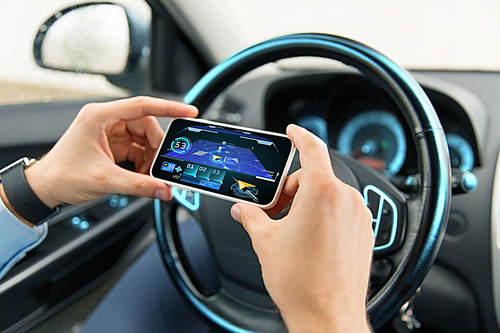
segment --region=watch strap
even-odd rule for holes
[[[27,181],[24,173],[25,165],[22,163],[17,163],[3,172],[1,175],[1,181],[6,196],[10,204],[16,212],[28,221],[36,225],[41,224],[57,212],[44,204],[35,194],[32,190]]]

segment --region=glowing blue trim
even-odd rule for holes
[[[185,190],[181,190],[177,188],[173,187],[172,189],[172,193],[175,199],[181,204],[187,208],[193,211],[195,211],[199,209],[201,200],[200,194],[196,192],[193,192]],[[190,194],[191,192],[192,198],[188,199],[189,192]]]
[[[378,188],[373,185],[367,185],[363,191],[364,200],[366,205],[368,205],[368,197],[369,191],[375,192],[379,197],[379,203],[377,215],[373,217],[372,221],[375,225],[374,235],[377,237],[380,225],[380,221],[383,214],[383,208],[384,202],[387,202],[391,207],[393,211],[393,223],[390,238],[388,243],[380,246],[375,246],[374,250],[382,250],[390,247],[394,243],[397,230],[398,211],[396,206],[393,200],[384,192]]]

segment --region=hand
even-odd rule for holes
[[[163,137],[163,131],[155,117],[194,117],[199,113],[195,107],[176,102],[146,97],[137,97],[105,103],[89,104],[83,107],[67,131],[46,156],[25,171],[28,183],[36,195],[49,207],[54,207],[62,203],[76,204],[94,199],[108,193],[118,193],[169,200],[172,196],[169,186],[146,175]],[[125,170],[116,164],[127,160],[133,162],[137,172]]]
[[[321,140],[302,128],[292,125],[287,128],[287,133],[299,151],[302,168],[288,177],[277,205],[269,213],[277,213],[294,200],[287,215],[280,220],[271,220],[265,211],[251,204],[239,203],[233,206],[231,211],[232,217],[241,222],[251,237],[253,246],[261,263],[264,282],[272,298],[280,309],[290,332],[370,332],[366,316],[366,304],[371,262],[374,244],[374,237],[371,225],[371,214],[357,190],[341,182],[333,173],[327,147]]]

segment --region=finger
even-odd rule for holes
[[[136,136],[130,136],[131,140],[131,143],[133,143],[143,147],[146,149],[146,157],[149,158],[153,157],[158,149],[160,147],[153,147],[145,138]]]
[[[146,147],[142,165],[138,168],[137,167],[136,172],[142,173],[144,174],[148,174],[152,164],[154,160],[155,154],[150,152],[148,148]]]
[[[319,138],[305,129],[293,124],[287,127],[287,133],[299,152],[301,167],[306,170],[308,174],[324,175],[326,170],[332,170],[330,158],[326,144]]]
[[[142,159],[139,167],[136,163],[136,171],[142,173],[147,173],[147,172],[160,145],[163,138],[164,132],[158,121],[155,117],[145,117],[137,120],[127,122],[126,128],[132,139],[135,145],[138,145],[144,148]]]
[[[145,148],[134,143],[129,148],[127,156],[127,160],[134,163],[135,169],[136,172],[143,173],[144,165],[147,164],[146,162],[147,157],[146,156],[146,148]]]
[[[172,195],[170,187],[164,183],[154,179],[148,175],[141,174],[123,169],[117,166],[116,167],[108,179],[109,183],[109,189],[107,186],[107,192],[117,193],[142,197],[156,198],[167,201],[172,199]]]
[[[126,128],[134,140],[135,141],[142,145],[148,144],[155,150],[158,148],[163,138],[164,132],[158,121],[155,117],[149,116],[150,117],[145,117],[132,121],[128,121],[126,124]]]
[[[250,236],[251,238],[253,235],[255,230],[260,226],[265,223],[272,221],[269,217],[263,210],[258,207],[254,205],[242,203],[239,203],[232,206],[231,211],[231,215],[236,221],[241,223]]]
[[[131,135],[130,134],[130,139],[131,137],[132,141],[142,146],[145,146],[147,144],[147,140],[143,136]]]
[[[282,191],[282,193],[288,197],[293,199],[299,187],[299,179],[302,172],[302,169],[300,169],[294,172],[286,178]]]
[[[147,156],[142,166],[138,169],[135,171],[144,174],[149,174],[149,169],[150,171],[153,162],[153,158],[148,158]]]
[[[144,160],[149,162],[147,163],[151,164],[152,163],[157,151],[158,151],[159,147],[152,147],[157,145],[155,144],[152,146],[149,141],[148,141],[141,137],[133,136],[131,138],[133,142],[132,143],[132,144],[137,145],[144,148]]]
[[[99,108],[101,119],[113,123],[119,120],[132,120],[147,116],[168,117],[196,117],[198,113],[197,107],[179,102],[156,98],[143,96],[141,97],[136,97],[98,104],[89,105],[90,108]]]
[[[276,205],[265,211],[270,216],[276,216],[281,212],[288,206],[295,196],[298,190],[299,186],[299,182],[298,180],[301,173],[301,168],[287,177],[285,181],[284,185],[279,198]]]

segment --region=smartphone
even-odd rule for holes
[[[151,176],[175,187],[194,191],[235,202],[249,202],[264,208],[271,208],[277,201],[295,153],[295,147],[287,135],[208,121],[200,119],[182,118],[175,118],[170,124],[150,170]]]

